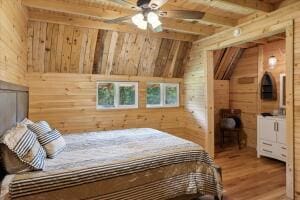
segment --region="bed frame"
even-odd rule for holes
[[[28,109],[29,105],[28,94],[28,88],[26,87],[13,84],[2,81],[0,81],[0,138],[5,132],[5,131],[9,129],[28,116]],[[1,181],[5,174],[5,173],[2,167],[1,160],[1,156],[0,158],[0,181]]]
[[[28,97],[28,87],[21,86],[9,83],[2,81],[0,81],[0,136],[4,134],[5,131],[9,129],[28,116],[28,106],[29,108],[28,102],[29,104]]]

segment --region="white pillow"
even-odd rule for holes
[[[33,170],[40,170],[44,168],[45,163],[45,158],[46,154],[44,150],[37,140],[37,136],[24,125],[20,125],[16,127],[9,130],[5,133],[1,139],[1,143],[6,145],[11,151],[15,153],[18,158],[23,162],[30,166]]]
[[[28,125],[28,128],[36,134],[39,142],[42,146],[46,152],[48,158],[54,158],[61,152],[65,149],[66,145],[64,138],[63,138],[58,130],[54,129],[52,130],[49,124],[45,121],[38,121],[38,122],[31,124]]]
[[[25,118],[20,122],[19,121],[18,126],[23,125],[27,125],[35,123],[33,122],[27,118]]]

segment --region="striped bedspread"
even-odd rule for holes
[[[187,194],[212,195],[221,195],[222,191],[222,186],[219,175],[213,166],[213,162],[206,152],[199,145],[153,129],[143,128],[138,129],[133,129],[73,134],[64,136],[67,144],[66,150],[60,154],[56,159],[46,159],[46,167],[44,171],[29,172],[13,175],[6,176],[2,183],[1,192],[1,197],[5,199],[20,199],[24,200],[47,199],[64,199],[69,200],[76,199],[93,200],[91,199],[111,200],[115,199],[130,200],[137,199],[150,200],[168,199]]]

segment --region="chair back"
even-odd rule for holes
[[[221,109],[220,112],[220,118],[221,120],[225,118],[237,118],[241,119],[241,110],[239,109]]]

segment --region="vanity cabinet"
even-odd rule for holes
[[[286,134],[286,127],[285,118],[281,117],[269,117],[258,116],[257,119],[257,134],[258,132],[257,141],[257,155],[258,157],[263,156],[269,157],[280,160],[285,162],[287,157]]]

